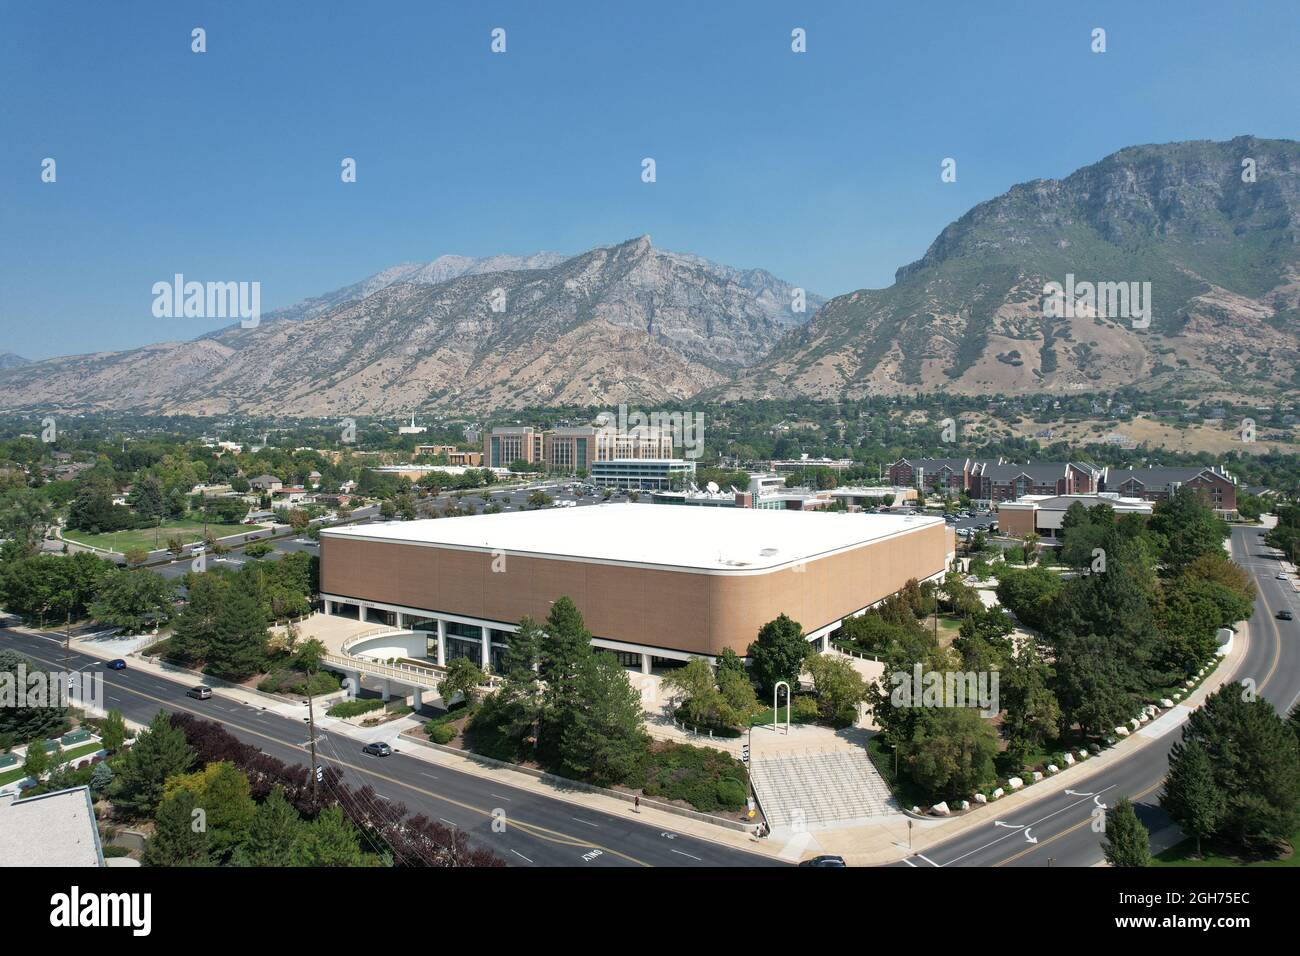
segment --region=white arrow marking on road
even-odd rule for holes
[[[1064,790],[1064,794],[1069,795],[1080,796],[1084,797],[1095,796],[1095,793],[1087,792],[1080,792],[1068,789]]]
[[[1094,796],[1094,802],[1097,807],[1101,809],[1107,809],[1107,805],[1101,801],[1099,796]]]
[[[1030,835],[1030,827],[1025,827],[1024,833],[1028,842],[1032,844],[1036,844],[1039,840],[1037,838]]]
[[[1000,821],[995,821],[995,826],[999,826],[1008,828],[1013,829],[1020,829],[1025,825],[1015,825],[1009,824],[999,820]]]

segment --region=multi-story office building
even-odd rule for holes
[[[493,429],[484,439],[483,465],[495,468],[508,468],[513,462],[542,463],[549,470],[568,473],[588,472],[594,463],[619,460],[667,460],[673,458],[673,438],[671,433],[654,427],[636,428],[623,432],[616,429],[587,426],[562,427],[540,432],[530,426],[510,426]]]
[[[515,462],[522,461],[530,464],[544,462],[544,444],[543,433],[536,430],[531,426],[506,426],[495,428],[484,438],[483,465],[492,468],[507,468]]]
[[[454,466],[473,467],[479,467],[482,463],[483,453],[476,451],[465,451],[457,449],[454,445],[431,445],[417,445],[413,451],[416,456],[427,455],[447,458],[447,463]]]
[[[683,486],[694,478],[695,461],[667,458],[652,459],[638,458],[634,459],[616,459],[593,462],[590,469],[591,482],[599,486],[640,491],[644,490],[659,491]]]

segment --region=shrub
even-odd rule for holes
[[[433,742],[443,745],[449,744],[457,735],[457,731],[454,725],[445,722],[434,724],[427,729],[428,735]]]
[[[718,803],[723,809],[732,810],[739,810],[746,805],[746,792],[745,785],[740,781],[730,778],[723,778],[718,783],[716,789]]]
[[[347,700],[339,702],[328,709],[327,716],[345,718],[357,716],[383,707],[383,701],[376,699],[369,700]]]

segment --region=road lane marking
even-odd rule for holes
[[[685,852],[674,848],[670,851],[695,860],[699,862],[703,862],[701,858]]]
[[[511,847],[511,852],[522,859],[526,862],[530,864],[534,864],[534,861],[525,856],[512,848]]]
[[[610,853],[637,865],[648,867],[653,865],[625,853],[584,840],[568,834],[516,819],[514,825],[540,840],[560,845],[594,848]],[[488,818],[492,818],[492,812],[375,771],[335,758],[323,756],[320,759],[425,795]],[[211,719],[210,714],[121,685],[112,684],[134,695],[205,719]],[[230,725],[250,734],[287,748],[307,752],[304,748],[292,742],[279,739],[255,729],[229,721]],[[53,662],[35,658],[43,663],[55,666]]]

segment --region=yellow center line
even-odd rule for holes
[[[641,866],[649,868],[652,864],[611,848],[555,830],[510,817],[507,822],[540,839],[558,845],[597,849]],[[272,742],[305,753],[311,752],[307,747],[279,739],[223,717],[215,718],[210,714],[195,710],[185,705],[162,699],[130,687],[105,680],[106,684],[174,709],[180,710],[200,718],[227,725]],[[444,795],[367,768],[340,759],[318,755],[318,760],[329,762],[419,793],[491,819],[494,813]],[[59,666],[58,662],[50,661],[26,651],[18,652],[53,667]]]

